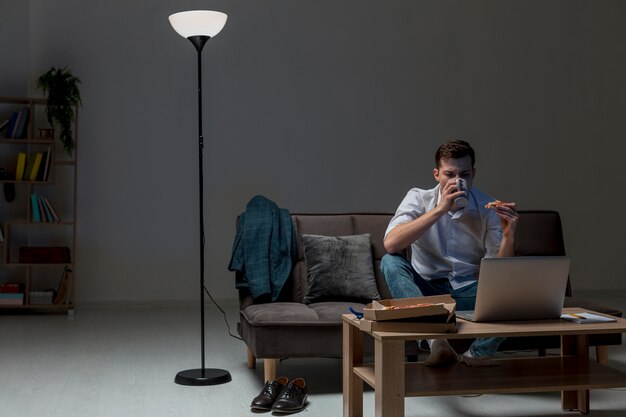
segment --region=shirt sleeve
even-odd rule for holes
[[[424,214],[425,210],[423,198],[421,194],[421,190],[415,188],[410,190],[400,204],[394,216],[390,222],[385,233],[385,238],[390,231],[398,225],[407,223],[414,220],[423,214]]]

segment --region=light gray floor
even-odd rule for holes
[[[221,315],[214,307],[207,308],[207,367],[224,368],[230,371],[233,381],[227,384],[209,387],[189,387],[176,385],[173,381],[177,371],[200,367],[199,328],[199,312],[197,308],[163,307],[159,308],[79,308],[73,318],[63,315],[0,315],[0,417],[81,417],[162,416],[175,417],[242,416],[251,415],[249,403],[263,385],[262,361],[254,371],[247,368],[244,343],[228,336]],[[546,417],[578,414],[561,412],[559,393],[508,395],[485,395],[474,397],[450,397],[410,398],[406,400],[406,415],[423,417],[438,416],[512,416],[529,416]],[[288,359],[280,363],[279,374],[291,377],[305,377],[310,389],[309,406],[300,415],[311,417],[342,416],[341,361],[337,359]],[[626,390],[592,390],[590,417],[622,417],[626,415]],[[610,348],[610,364],[626,373],[626,346]],[[593,294],[593,299],[626,310],[626,301],[622,294]],[[365,416],[373,416],[373,391],[365,392]],[[235,327],[237,307],[230,304],[227,309],[231,326]]]

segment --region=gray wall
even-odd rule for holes
[[[29,71],[30,27],[29,22],[30,6],[28,1],[11,1],[1,0],[0,5],[0,18],[2,22],[0,26],[0,43],[2,54],[0,61],[0,96],[23,96],[30,82]]]
[[[83,106],[80,117],[77,295],[79,302],[186,300],[197,297],[197,185],[196,57],[194,48],[171,29],[166,17],[173,12],[198,8],[221,10],[230,15],[225,29],[205,47],[203,55],[205,88],[205,178],[208,285],[216,298],[235,298],[233,276],[227,269],[234,232],[234,221],[252,195],[263,194],[294,212],[393,211],[409,187],[432,187],[433,152],[438,144],[451,137],[468,138],[478,151],[478,187],[501,199],[514,200],[524,209],[555,209],[562,213],[568,254],[573,258],[572,279],[574,289],[626,289],[623,232],[626,228],[623,158],[626,150],[624,54],[626,3],[621,1],[316,1],[308,0],[220,1],[110,0],[106,2],[71,0],[3,1],[2,14],[14,36],[0,36],[0,47],[16,54],[14,65],[1,64],[0,95],[39,95],[34,89],[35,78],[51,66],[67,66],[82,79]]]

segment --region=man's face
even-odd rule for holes
[[[443,187],[451,180],[461,178],[466,181],[468,190],[471,189],[474,177],[476,172],[471,163],[471,158],[469,155],[458,159],[452,158],[444,159],[440,161],[440,167],[433,170],[434,176],[437,182]]]

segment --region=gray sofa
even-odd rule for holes
[[[318,302],[306,305],[304,299],[307,289],[307,271],[300,234],[312,234],[330,236],[344,236],[370,233],[375,276],[381,298],[392,298],[379,266],[381,257],[385,254],[382,239],[392,214],[356,214],[293,214],[292,218],[297,237],[297,256],[292,272],[276,302],[255,304],[246,289],[239,290],[240,308],[240,321],[237,326],[239,333],[247,345],[247,361],[249,369],[255,367],[257,358],[263,358],[265,381],[276,378],[278,362],[282,358],[299,358],[316,357],[337,358],[342,356],[342,328],[341,315],[347,313],[350,306],[360,311],[365,305],[351,301]],[[515,251],[517,256],[550,256],[565,255],[565,250],[559,212],[551,211],[519,211],[520,218],[516,236]],[[560,347],[559,337],[536,337],[532,338],[508,338],[500,350],[537,349],[540,354],[545,354],[545,349]],[[621,344],[621,334],[609,335],[594,335],[590,337],[590,345],[596,347],[597,360],[602,363],[608,362],[608,345]],[[565,305],[587,308],[621,317],[621,311],[572,297],[571,289],[568,283]],[[364,347],[365,355],[373,353],[373,345],[370,340]],[[407,353],[416,355],[414,347],[409,347]],[[467,346],[455,345],[459,352]]]

